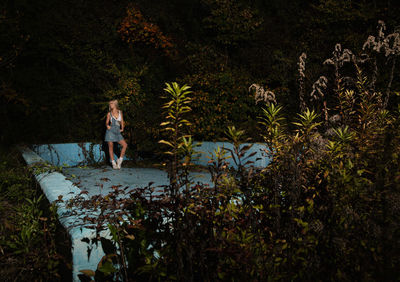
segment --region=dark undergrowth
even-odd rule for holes
[[[55,206],[50,204],[42,192],[40,187],[32,176],[32,170],[27,167],[18,150],[14,147],[8,147],[1,145],[0,150],[0,275],[2,281],[70,281],[72,277],[71,266],[71,243],[67,233],[58,220]]]
[[[192,183],[188,172],[196,152],[191,133],[192,124],[187,118],[192,100],[188,85],[180,87],[177,83],[167,84],[164,122],[160,124],[165,133],[160,141],[170,159],[167,163],[170,185],[163,187],[148,187],[134,191],[127,197],[118,197],[124,190],[117,189],[105,197],[95,196],[89,200],[77,197],[72,204],[102,209],[99,217],[85,218],[100,230],[107,228],[111,233],[111,238],[99,238],[106,253],[96,271],[87,271],[81,275],[81,279],[140,281],[400,281],[400,248],[400,113],[399,92],[391,90],[391,77],[388,84],[377,84],[377,72],[367,71],[380,56],[386,54],[386,60],[393,62],[400,51],[400,34],[396,32],[384,38],[381,23],[380,37],[369,37],[367,43],[376,48],[367,54],[355,54],[337,44],[332,57],[324,62],[335,67],[331,83],[324,75],[314,84],[310,96],[300,80],[300,111],[295,118],[286,116],[278,99],[269,99],[271,92],[259,90],[264,101],[259,119],[259,133],[266,143],[264,152],[272,160],[264,169],[252,167],[250,147],[242,144],[248,142],[245,131],[231,126],[225,132],[229,142],[233,143],[233,149],[217,148],[210,161],[209,165],[213,186]],[[237,168],[229,168],[227,158],[233,158]],[[300,77],[304,78],[305,65],[299,63]],[[343,74],[341,68],[345,65],[348,73]]]

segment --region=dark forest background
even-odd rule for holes
[[[101,281],[400,281],[400,247],[400,87],[398,58],[400,54],[400,1],[313,0],[309,1],[281,0],[172,0],[168,1],[80,0],[2,0],[0,7],[0,278],[16,281],[63,281],[63,277],[71,277],[70,245],[67,233],[57,222],[56,206],[47,202],[31,174],[59,171],[63,168],[39,164],[27,168],[15,144],[86,142],[101,142],[104,138],[108,100],[118,99],[126,122],[124,137],[129,142],[128,153],[143,157],[143,165],[148,165],[146,156],[172,155],[161,160],[170,178],[170,185],[163,187],[163,194],[154,196],[153,181],[144,189],[135,189],[129,198],[116,201],[126,188],[113,185],[114,194],[83,201],[80,196],[67,203],[83,207],[84,221],[97,224],[97,228],[108,227],[113,236],[111,241],[100,240],[106,253],[96,271],[81,270],[82,281],[94,278]],[[213,185],[194,184],[189,176],[195,154],[193,140],[217,141],[225,138],[234,145],[232,150],[215,150],[208,166]],[[264,152],[271,162],[265,168],[254,168],[249,160],[251,146],[242,146],[249,138],[266,143]],[[89,218],[86,207],[102,208],[101,216]],[[228,157],[235,161],[237,169],[227,166]],[[187,96],[185,84],[194,92]]]
[[[256,117],[261,109],[254,102],[254,94],[249,91],[249,86],[256,83],[274,92],[278,101],[289,115],[299,111],[298,60],[302,51],[307,54],[305,89],[309,94],[313,83],[323,73],[329,78],[333,76],[329,67],[323,65],[324,60],[330,58],[336,42],[358,54],[369,34],[376,34],[379,20],[383,20],[390,31],[396,30],[400,21],[400,4],[395,1],[316,0],[312,1],[279,0],[247,1],[220,0],[122,1],[93,1],[43,0],[36,2],[17,0],[2,2],[0,20],[0,67],[1,143],[43,143],[92,141],[100,142],[104,134],[108,99],[118,98],[127,123],[125,137],[140,150],[154,150],[159,139],[159,125],[162,119],[163,90],[165,82],[176,81],[193,87],[193,134],[197,140],[219,140],[228,125],[245,128],[248,135],[257,141]],[[393,90],[398,85],[399,75],[395,71]],[[381,74],[383,80],[388,80],[384,70]]]

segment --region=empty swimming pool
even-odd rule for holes
[[[154,168],[136,168],[124,167],[119,170],[115,170],[108,166],[104,166],[99,168],[88,167],[78,168],[79,167],[64,168],[63,173],[74,185],[83,191],[86,191],[88,196],[102,195],[104,196],[114,191],[113,187],[117,187],[125,189],[126,193],[136,188],[146,188],[151,182],[153,187],[168,185],[169,183],[167,172]],[[206,171],[202,172],[191,172],[190,177],[194,183],[200,182],[202,183],[211,185],[211,175]]]
[[[119,170],[114,170],[109,166],[91,167],[89,163],[99,163],[104,161],[104,155],[99,144],[87,143],[72,143],[68,144],[35,145],[31,148],[25,147],[20,148],[21,153],[29,166],[41,165],[45,163],[55,166],[64,166],[61,174],[60,169],[40,170],[34,174],[48,200],[57,204],[59,220],[70,235],[72,244],[73,270],[73,281],[79,281],[78,275],[82,269],[96,270],[98,264],[104,254],[101,244],[92,245],[89,257],[87,239],[96,238],[96,231],[83,224],[75,224],[81,220],[82,212],[74,213],[67,206],[68,200],[81,196],[88,199],[93,196],[106,195],[113,191],[115,187],[119,187],[128,192],[138,188],[148,187],[151,182],[153,187],[169,185],[168,174],[163,170],[152,168],[123,167]],[[206,165],[209,159],[205,156],[213,152],[218,146],[233,147],[228,143],[219,143],[205,142],[199,150],[206,152],[197,160],[197,164]],[[258,153],[252,157],[256,166],[267,166],[268,160],[263,154],[264,145],[256,143],[251,150]],[[201,172],[191,172],[190,177],[194,183],[200,182],[206,184],[211,184],[210,174],[206,170]],[[108,230],[101,232],[101,237],[111,237]]]

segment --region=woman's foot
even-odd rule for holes
[[[117,166],[119,170],[121,167],[122,161],[123,163],[123,158],[118,158],[117,162]]]
[[[115,160],[112,160],[111,162],[113,169],[118,169],[118,165],[116,164]]]

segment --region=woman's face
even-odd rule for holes
[[[109,104],[110,109],[112,110],[116,108],[116,102],[114,101],[110,101]]]

